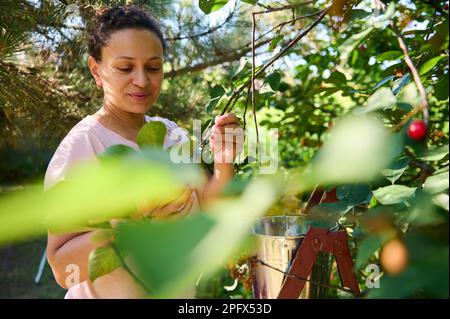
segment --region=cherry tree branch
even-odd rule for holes
[[[253,74],[252,79],[247,80],[246,82],[239,87],[239,89],[234,92],[227,102],[221,113],[221,116],[227,112],[231,111],[234,105],[242,92],[248,85],[252,83],[252,80],[261,74],[276,61],[288,53],[289,50],[311,31],[318,24],[322,21],[331,8],[330,6],[323,10],[314,22],[309,26],[306,29],[302,29],[298,35],[292,40],[278,53],[269,60],[263,67]],[[210,136],[205,136],[200,145],[200,148],[203,148],[206,144]],[[211,121],[207,129],[211,127],[212,123]],[[230,104],[232,106],[229,108]]]
[[[297,37],[296,37],[277,54],[268,61],[259,71],[255,73],[255,78],[261,74],[270,66],[277,60],[283,56],[296,44],[314,28],[323,19],[330,9],[330,6],[322,11],[318,18],[307,28],[303,30],[299,33]],[[227,109],[230,104],[232,100],[238,97],[247,85],[250,83],[251,79],[243,84],[237,91],[235,91],[224,108],[222,113],[223,115],[226,111],[231,111]]]
[[[391,26],[393,30],[397,37],[400,47],[404,54],[405,61],[409,68],[413,76],[413,78],[419,91],[421,98],[421,104],[417,108],[423,110],[424,121],[428,126],[429,116],[429,104],[426,96],[426,92],[423,84],[420,79],[420,76],[409,55],[408,49],[401,35],[394,22],[391,20]],[[415,114],[412,113],[411,116]]]
[[[255,45],[256,23],[256,13],[253,13],[252,16],[252,66],[251,87],[251,96],[252,110],[254,121],[256,133],[258,152],[258,154],[260,154],[260,148],[259,133],[257,120],[256,116],[255,95],[255,62]],[[237,102],[237,97],[236,100]],[[257,157],[260,158],[259,156]]]

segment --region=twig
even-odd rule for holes
[[[391,20],[391,26],[393,30],[397,37],[400,47],[404,54],[405,61],[409,68],[412,74],[417,87],[421,96],[421,103],[417,108],[423,110],[424,121],[428,126],[429,116],[429,106],[428,101],[426,96],[426,92],[422,82],[421,82],[419,74],[411,59],[406,45],[403,39],[394,22]]]
[[[255,41],[257,41],[263,38],[268,34],[279,27],[296,21],[299,20],[311,17],[319,14],[322,13],[322,10],[316,12],[297,17],[295,21],[291,20],[284,22],[281,23],[277,25],[271,29],[262,34],[257,37]],[[248,42],[248,43],[238,48],[237,48],[233,51],[225,51],[224,54],[231,53],[229,52],[234,52],[237,50],[241,50],[250,47],[251,49],[252,42]],[[263,41],[264,44],[270,42],[275,38],[271,38],[271,39],[267,41],[268,40]],[[256,46],[256,48],[260,46],[259,42]],[[277,31],[278,33],[282,30],[281,29]]]
[[[404,118],[391,129],[392,132],[396,132],[402,128],[404,124],[406,124],[409,120],[412,117],[420,111],[420,109],[419,108],[415,108],[406,114]]]
[[[244,125],[243,124],[243,129],[245,132],[246,124],[246,114],[248,106],[248,103],[250,94],[251,86],[248,86],[247,95],[245,105],[243,117]]]
[[[256,133],[257,141],[256,139],[258,150],[258,157],[259,161],[261,159],[260,154],[260,148],[259,133],[256,115],[255,98],[255,90],[256,92],[255,85],[255,43],[256,25],[256,21],[255,19],[256,15],[254,12],[252,15],[252,67],[251,88],[252,86],[251,95],[252,111],[253,115]]]
[[[447,16],[448,18],[448,13],[444,11],[442,7],[438,4],[436,0],[432,0],[426,1],[423,0],[422,2],[426,2],[425,3],[432,6],[433,7],[439,12],[443,15]]]
[[[417,160],[411,160],[410,165],[413,167],[419,168],[421,171],[419,178],[421,182],[422,183],[418,186],[420,187],[430,175],[432,175],[434,171],[434,169],[427,164],[423,162],[421,162]],[[409,157],[414,157],[413,153],[407,149],[405,149],[406,155],[411,156]]]
[[[428,31],[424,39],[426,41],[430,40],[429,39],[429,36],[431,33],[433,29],[435,23],[437,11],[437,9],[435,9],[432,22]],[[420,60],[419,61],[420,63]]]
[[[405,61],[413,75],[413,78],[419,91],[422,100],[420,106],[416,107],[405,116],[392,130],[396,131],[402,127],[408,120],[420,110],[423,110],[423,115],[425,124],[428,125],[429,119],[429,106],[428,101],[426,96],[426,92],[422,82],[421,82],[419,74],[410,57],[409,52],[405,43],[401,35],[394,22],[391,20],[390,24],[392,29],[397,37],[399,45],[402,50],[404,54]],[[385,10],[385,6],[380,0],[376,0],[383,5],[383,10]]]
[[[434,25],[436,20],[437,9],[435,9],[432,22],[427,32],[427,33],[424,38],[425,41],[428,41],[430,35],[433,30]],[[418,59],[418,60],[415,65],[416,65],[416,68],[420,63],[422,59],[423,55],[424,54],[421,54]]]
[[[269,30],[259,37],[258,38],[262,37],[266,35],[274,30],[278,28],[280,28],[281,29],[276,32],[279,33],[280,33],[282,28],[286,25],[292,23],[292,24],[296,21],[314,16],[319,14],[323,12],[322,11],[318,11],[313,13],[297,17],[298,18],[294,18],[291,20],[280,23],[271,29]]]

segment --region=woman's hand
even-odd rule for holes
[[[138,206],[137,212],[131,216],[134,219],[139,219],[147,217],[158,219],[170,219],[179,217],[183,217],[189,213],[195,199],[194,190],[190,188],[186,188],[183,192],[172,201],[158,204],[146,202],[141,202]]]
[[[238,119],[234,113],[226,113],[223,115],[215,117],[215,123],[213,127],[209,141],[211,149],[214,155],[214,164],[232,164],[237,155],[239,154],[243,146],[244,138],[243,130],[240,126]]]

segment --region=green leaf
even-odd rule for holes
[[[209,114],[210,113],[214,110],[220,99],[220,97],[216,97],[218,98],[211,99],[208,104],[206,110]]]
[[[408,210],[405,215],[407,222],[415,226],[429,226],[441,224],[443,221],[443,216],[436,212],[436,208],[433,204],[433,199],[427,192],[422,192],[417,194],[415,198],[409,202],[410,206]]]
[[[436,194],[446,190],[449,188],[449,172],[447,171],[434,175],[433,175],[427,178],[424,184],[424,190],[429,193],[434,194]]]
[[[399,105],[403,103],[404,104],[410,105],[411,107],[415,107],[421,100],[421,98],[416,85],[415,83],[408,83],[400,88],[397,95],[397,100]]]
[[[419,71],[419,75],[421,75],[421,76],[427,73],[435,67],[440,60],[444,58],[444,56],[438,56],[430,59],[424,63],[423,64],[420,68]]]
[[[397,275],[390,275],[386,274],[381,278],[378,289],[370,289],[368,298],[383,298],[387,299],[396,298],[411,298],[419,292],[426,295],[431,298],[444,298],[448,299],[449,293],[449,252],[448,241],[445,243],[434,239],[427,235],[416,232],[408,232],[405,237],[406,246],[410,255],[408,265],[405,271]]]
[[[93,283],[96,279],[113,271],[121,266],[121,262],[114,249],[110,244],[106,246],[97,248],[90,253],[89,258],[88,264],[89,278]]]
[[[279,35],[277,36],[273,39],[272,40],[270,44],[268,49],[270,53],[271,52],[273,51],[273,50],[277,45],[283,38],[283,35]]]
[[[228,182],[224,188],[221,192],[221,196],[227,197],[228,196],[236,196],[241,194],[245,189],[248,186],[249,182],[248,180],[240,180],[234,179],[229,182]]]
[[[396,99],[392,92],[389,88],[383,88],[385,87],[379,89],[369,97],[365,106],[360,108],[356,108],[355,111],[356,114],[362,114],[382,109],[389,109],[394,107],[396,103]]]
[[[438,206],[448,211],[449,211],[449,195],[447,194],[442,193],[434,196],[432,200]]]
[[[363,183],[372,179],[385,167],[392,161],[396,153],[397,146],[400,141],[399,136],[393,136],[389,133],[380,120],[369,116],[357,117],[349,115],[338,120],[331,130],[329,138],[320,149],[310,165],[311,176],[304,176],[304,183],[311,182],[317,184],[321,183],[325,184],[340,183]]]
[[[273,91],[277,91],[280,85],[282,75],[281,74],[279,71],[274,71],[265,78],[265,83],[268,83]]]
[[[318,205],[313,207],[307,216],[307,221],[309,225],[323,228],[327,228],[335,226],[339,219],[341,218],[355,206],[345,201],[338,201],[331,203],[322,203]]]
[[[406,85],[411,81],[411,78],[410,73],[406,73],[406,74],[402,76],[403,77],[399,79],[394,82],[392,89],[393,94],[395,95]]]
[[[165,138],[167,131],[165,124],[160,121],[152,121],[145,124],[140,130],[137,137],[137,143],[141,148],[148,147],[152,147],[163,148]]]
[[[428,150],[426,154],[423,156],[418,157],[418,159],[425,161],[438,161],[446,157],[447,154],[449,154],[449,144],[433,148]]]
[[[371,196],[371,190],[370,185],[364,184],[352,184],[346,185],[338,186],[336,190],[336,195],[338,199],[343,200],[350,204],[355,205],[361,204],[370,202]]]
[[[402,51],[387,51],[377,56],[376,59],[379,62],[387,60],[394,60],[401,59],[401,58],[403,55]]]
[[[372,196],[369,204],[369,209],[371,209],[375,207],[377,207],[375,206],[379,203],[378,202],[375,196]]]
[[[161,222],[163,221],[154,221],[148,224],[138,224],[118,225],[117,244],[123,251],[129,251],[134,258],[137,265],[141,270],[142,278],[156,294],[167,284],[180,277],[191,267],[190,254],[211,229],[215,225],[215,221],[205,214],[201,214],[193,217],[175,221]],[[160,243],[163,245],[141,245],[145,243]]]
[[[112,227],[110,222],[108,221],[104,221],[106,222],[96,223],[90,223],[89,225],[93,227],[93,228],[100,229],[111,229]]]
[[[170,155],[166,152],[154,150],[143,150],[130,155],[119,161],[108,161],[101,165],[94,161],[81,164],[67,173],[66,180],[59,183],[43,194],[41,184],[19,191],[0,197],[0,244],[12,239],[24,239],[45,234],[49,231],[60,233],[91,230],[92,222],[98,223],[128,216],[135,210],[136,204],[144,200],[153,203],[169,201],[173,198],[175,192],[180,191],[188,185],[192,187],[200,183],[200,173],[198,167],[188,164],[176,164],[172,162]],[[64,207],[64,213],[61,213],[61,207]]]
[[[257,1],[258,0],[241,0],[242,2],[247,3],[252,5],[256,5]]]
[[[202,11],[206,14],[216,11],[220,9],[227,4],[228,0],[199,0],[199,6]]]
[[[390,2],[385,11],[383,15],[380,16],[381,19],[377,19],[373,24],[375,28],[382,29],[383,29],[387,26],[389,22],[396,12],[395,7],[395,2]]]
[[[338,86],[344,86],[347,81],[347,80],[344,74],[338,71],[334,71],[329,77],[330,78],[325,79],[325,82],[334,84]]]
[[[407,168],[410,162],[410,158],[408,156],[404,156],[397,159],[388,168],[381,170],[381,174],[393,184],[398,180]]]
[[[446,74],[440,77],[443,77],[435,84],[434,85],[434,94],[437,99],[441,101],[449,98],[449,76],[450,75]]]
[[[220,99],[226,92],[224,88],[220,85],[215,85],[210,91],[210,96],[211,98],[206,109],[208,113],[211,113],[214,109],[218,103]]]
[[[99,243],[112,239],[115,234],[115,230],[111,229],[107,229],[99,231],[98,231],[91,237],[91,241],[95,243]]]
[[[120,158],[129,154],[135,153],[137,151],[136,150],[128,146],[122,144],[118,144],[109,147],[104,150],[100,155],[99,153],[99,159],[102,160],[115,159]]]
[[[366,264],[373,255],[389,238],[389,237],[385,235],[378,234],[376,235],[372,235],[368,236],[361,241],[359,245],[355,265],[356,268],[359,269]]]
[[[348,16],[348,20],[361,19],[362,19],[366,18],[372,14],[372,12],[360,9],[351,9]]]
[[[234,85],[237,85],[233,82],[235,82],[238,80],[242,80],[240,79],[245,78],[251,75],[252,65],[251,63],[246,60],[245,61],[245,62],[231,79],[232,80]]]
[[[215,85],[210,91],[210,97],[213,98],[219,97],[223,96],[226,92],[224,88],[220,85]]]
[[[311,97],[319,93],[321,93],[325,92],[326,93],[321,96],[324,97],[330,95],[338,91],[342,90],[342,88],[334,87],[319,87],[309,91],[306,95],[307,97]]]
[[[360,45],[361,42],[374,30],[374,26],[372,26],[357,34],[354,34],[345,40],[337,49],[340,54],[340,60],[343,65],[347,62],[350,55],[355,48]]]
[[[396,77],[392,75],[388,76],[379,81],[374,87],[369,90],[372,91],[376,90],[381,87],[388,82],[394,78]]]
[[[390,205],[395,204],[402,203],[409,200],[413,198],[414,195],[417,188],[413,188],[402,185],[390,185],[390,186],[379,188],[373,191],[374,196],[376,197],[379,202],[385,205]]]
[[[143,279],[152,289],[153,297],[160,298],[179,298],[187,289],[192,289],[202,272],[209,273],[222,266],[222,262],[231,256],[250,232],[251,226],[257,217],[262,215],[273,203],[278,193],[277,189],[271,181],[261,179],[251,183],[238,199],[219,202],[209,206],[210,213],[194,214],[182,219],[167,221],[157,221],[144,225],[118,225],[117,243],[119,247],[128,252],[133,256],[136,266]],[[142,243],[159,243],[144,245]],[[241,217],[245,214],[245,218]]]

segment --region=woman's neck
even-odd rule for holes
[[[137,136],[139,131],[145,122],[145,114],[136,114],[124,111],[114,106],[111,106],[104,104],[101,109],[96,112],[94,116],[101,124],[122,136],[123,137],[136,143]]]

